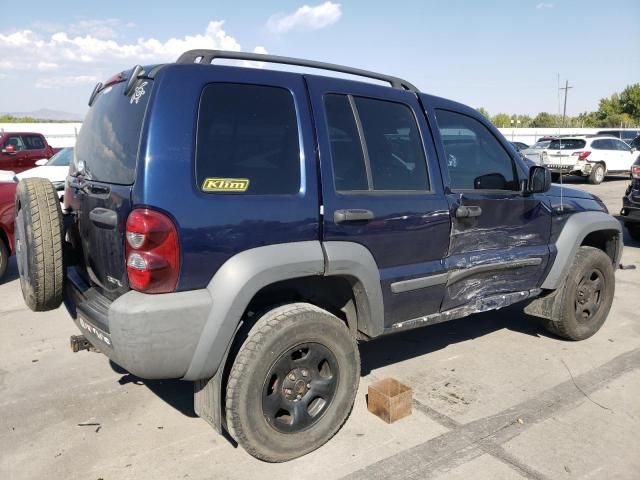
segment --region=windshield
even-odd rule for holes
[[[538,142],[529,148],[534,149],[543,149],[548,148],[551,142],[549,141],[541,141],[543,142]]]
[[[566,139],[559,139],[551,141],[548,148],[551,150],[575,150],[584,148],[586,144],[586,141],[581,139],[572,139],[568,138]]]
[[[70,163],[73,157],[73,148],[63,148],[50,159],[46,164],[46,166],[69,166]]]

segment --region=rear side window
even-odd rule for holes
[[[581,139],[555,139],[557,140],[552,140],[548,148],[551,150],[575,150],[584,148],[586,145],[586,141]]]
[[[294,194],[300,190],[300,147],[295,106],[292,94],[284,88],[267,86],[217,83],[206,86],[202,94],[199,112],[197,135],[196,174],[198,184],[202,190],[213,192],[245,192],[249,194]]]
[[[122,82],[106,88],[98,95],[83,122],[75,147],[76,160],[78,164],[84,163],[84,171],[87,178],[109,183],[129,185],[134,183],[138,151],[145,112],[149,97],[150,80],[146,80],[138,85],[144,93],[135,97],[128,97],[123,94],[126,82]]]
[[[334,180],[336,191],[424,191],[429,189],[426,158],[418,126],[412,111],[408,106],[400,103],[363,97],[351,97],[357,116],[355,116],[348,95],[328,94],[324,99],[331,151]],[[361,122],[359,131],[357,121]]]
[[[23,137],[24,141],[27,149],[32,150],[40,149],[44,149],[45,147],[44,143],[41,137],[36,135],[27,135]]]

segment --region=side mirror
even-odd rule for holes
[[[474,178],[474,188],[481,190],[503,190],[507,188],[507,183],[506,179],[502,174],[498,173],[491,173]]]
[[[48,162],[48,160],[46,159],[39,159],[41,160],[37,160],[35,163],[36,166],[43,166],[47,164]]]
[[[2,151],[2,153],[14,154],[16,151],[15,146],[13,145],[7,145]]]
[[[526,193],[543,193],[548,191],[551,187],[552,179],[550,170],[542,166],[534,165],[529,168],[529,172]]]

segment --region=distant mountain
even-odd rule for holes
[[[43,120],[72,121],[82,121],[84,115],[82,114],[68,112],[49,109],[39,109],[39,110],[28,112],[4,112],[0,115],[5,114],[20,118],[23,117],[30,117]]]

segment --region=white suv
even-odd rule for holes
[[[631,166],[639,155],[637,151],[621,140],[607,136],[573,136],[552,140],[547,149],[542,152],[542,164],[551,170],[555,181],[563,174],[571,174],[587,176],[590,184],[600,184],[607,174],[621,174],[628,175]]]

